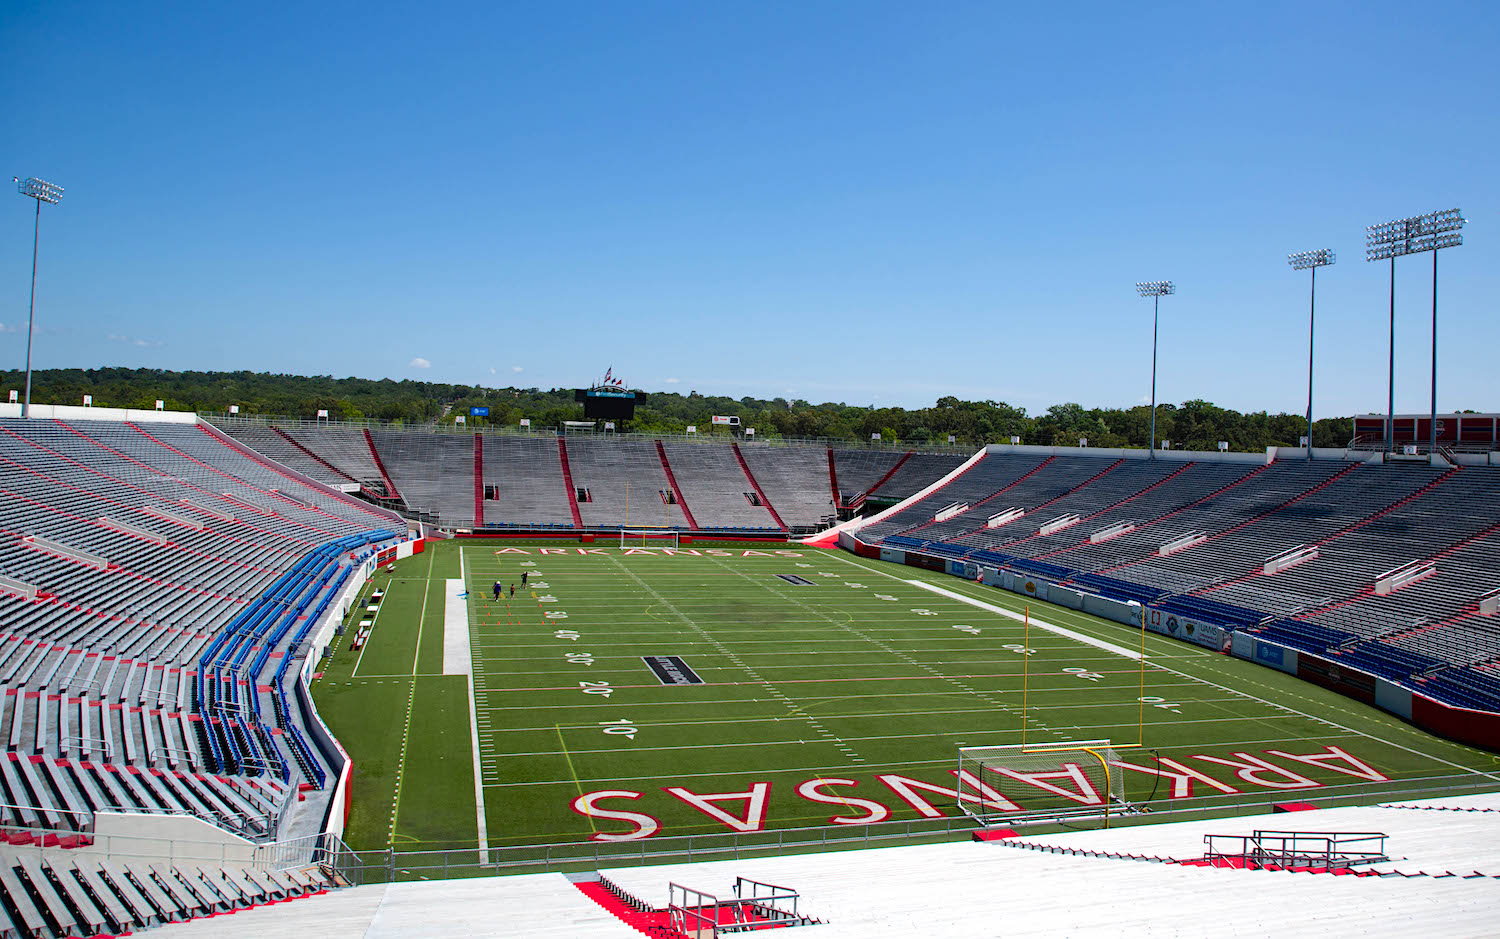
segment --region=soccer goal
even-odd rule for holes
[[[1122,772],[1114,765],[1118,759],[1108,739],[959,748],[958,808],[984,826],[1027,820],[1071,820],[1099,822],[1106,828],[1112,815],[1124,814],[1128,810]]]
[[[620,548],[637,547],[676,548],[680,547],[679,532],[671,529],[628,530],[623,528],[620,533]]]

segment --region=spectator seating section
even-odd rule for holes
[[[188,424],[2,419],[0,437],[0,573],[34,592],[0,591],[0,733],[7,745],[0,763],[0,825],[13,843],[28,840],[63,846],[85,839],[95,811],[191,814],[253,839],[274,838],[278,819],[300,786],[326,782],[325,760],[308,743],[287,697],[308,632],[342,585],[353,561],[393,535],[394,517],[336,492],[300,481],[275,464],[248,455],[208,429]]]
[[[1317,654],[1463,706],[1500,710],[1500,617],[1479,614],[1479,598],[1500,585],[1500,471],[1485,466],[1450,469],[1362,463],[1279,461],[1261,467],[1223,463],[1121,462],[1109,467],[1102,458],[1054,457],[1025,474],[1021,456],[993,452],[943,488],[859,532],[860,540],[995,565],[1232,629],[1250,629],[1264,638]],[[1392,592],[1378,593],[1373,585],[1382,574],[1412,562],[1431,562],[1436,570]],[[1296,564],[1266,574],[1266,561],[1289,550],[1302,552]],[[1037,524],[1069,513],[1080,520],[1046,535]],[[940,523],[932,520],[938,509],[966,501],[969,509]],[[1025,513],[991,528],[984,521],[1012,505]],[[1163,551],[1175,541],[1188,547]],[[1095,532],[1118,535],[1094,540]]]
[[[794,531],[805,532],[827,527],[836,517],[828,471],[828,458],[826,449],[807,447],[784,447],[767,444],[739,444],[738,448],[747,467],[784,524]]]
[[[714,442],[698,443],[664,443],[663,447],[678,483],[700,529],[762,530],[769,534],[781,531],[765,505],[754,504],[746,495],[755,492],[730,447]]]
[[[663,494],[671,489],[654,441],[637,439],[615,440],[579,437],[566,440],[574,486],[591,491],[592,500],[579,506],[585,527],[666,528],[688,529],[689,525],[680,505],[664,501]]]
[[[471,436],[417,431],[386,431],[369,431],[381,461],[407,508],[414,513],[434,519],[447,526],[468,528],[474,525],[474,446]]]
[[[337,883],[318,865],[287,866],[207,865],[193,861],[152,860],[147,858],[103,859],[96,855],[36,851],[0,845],[0,937],[123,935],[157,926],[325,893]]]
[[[882,450],[831,450],[825,447],[621,437],[566,437],[573,488],[587,490],[590,498],[579,503],[579,523],[586,528],[691,527],[680,505],[662,503],[662,493],[672,488],[660,459],[663,453],[675,479],[676,498],[691,511],[698,530],[764,533],[805,533],[823,528],[836,517],[829,466],[832,461],[844,505],[876,489],[880,496],[898,499],[916,492],[959,465],[967,454]],[[409,514],[449,528],[476,527],[473,441],[470,434],[439,433],[430,428],[365,430],[300,422],[270,424],[234,419],[226,421],[224,431],[279,463],[332,486],[358,482],[368,496],[388,496],[377,454]],[[485,434],[482,439],[482,486],[498,497],[483,501],[483,527],[539,528],[576,527],[556,437],[549,434]],[[628,519],[624,498],[626,482],[633,496]]]
[[[498,488],[498,499],[485,501],[486,525],[509,525],[529,527],[573,527],[572,517],[556,439],[550,435],[514,436],[486,434],[483,439],[484,455],[484,484]]]

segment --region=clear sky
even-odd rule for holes
[[[1464,245],[1440,256],[1440,409],[1500,410],[1497,210],[1500,206],[1500,5],[1493,3],[1017,4],[807,2],[352,4],[81,3],[10,0],[0,21],[0,170],[52,179],[68,191],[42,218],[36,367],[116,365],[395,377],[501,385],[579,386],[610,366],[646,389],[922,406],[943,395],[1003,399],[1037,413],[1053,402],[1129,406],[1149,394],[1151,308],[1132,283],[1172,278],[1180,292],[1162,302],[1160,401],[1205,398],[1234,409],[1302,411],[1306,397],[1307,275],[1288,270],[1287,252],[1331,246],[1340,260],[1318,278],[1318,415],[1382,410],[1386,399],[1387,266],[1363,261],[1364,226],[1389,218],[1460,206],[1469,220]],[[1427,411],[1430,350],[1431,254],[1397,263],[1398,410]],[[13,193],[0,204],[0,362],[23,364],[34,203]]]

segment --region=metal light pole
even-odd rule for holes
[[[1428,251],[1433,251],[1432,350],[1430,427],[1429,456],[1437,450],[1436,392],[1437,372],[1437,253],[1441,248],[1462,245],[1461,229],[1465,223],[1461,210],[1455,208],[1386,222],[1367,228],[1367,261],[1391,260],[1391,386],[1387,420],[1387,448],[1393,447],[1394,374],[1394,262],[1396,257]]]
[[[1289,265],[1295,270],[1309,269],[1311,273],[1309,336],[1309,384],[1307,414],[1307,457],[1310,462],[1313,458],[1313,381],[1316,271],[1319,266],[1332,266],[1335,262],[1335,252],[1331,249],[1318,249],[1318,250],[1293,253],[1288,256]]]
[[[34,328],[34,307],[39,229],[40,205],[44,202],[57,205],[61,198],[64,188],[37,178],[29,178],[22,180],[13,176],[21,195],[36,199],[36,209],[34,227],[34,241],[30,307],[28,319],[25,389],[22,411],[22,418],[29,417],[29,409],[31,385],[31,365],[32,339]]]
[[[1161,296],[1175,294],[1175,286],[1171,281],[1165,282],[1139,282],[1135,285],[1140,297],[1153,297],[1153,337],[1150,444],[1150,459],[1155,459],[1156,445],[1156,383],[1157,361],[1157,341],[1159,317],[1159,300]]]

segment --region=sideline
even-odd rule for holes
[[[478,731],[476,694],[473,671],[472,640],[468,619],[468,604],[466,595],[462,602],[463,673],[466,677],[469,709],[472,765],[476,806],[477,835],[479,844],[481,865],[489,863],[489,850],[484,790],[483,772]],[[449,639],[447,619],[451,616],[451,607],[457,599],[455,593],[467,593],[467,575],[464,547],[460,545],[460,570],[459,589],[455,592],[452,579],[448,581],[448,601],[450,608],[445,610],[444,674],[454,674],[448,668]]]
[[[1140,652],[1132,650],[1062,627],[1050,624],[1031,615],[1030,625],[1055,634],[1138,662],[1143,658]],[[996,606],[921,580],[909,579],[905,583],[972,606],[993,613],[1023,622],[1027,617],[1004,608]]]

